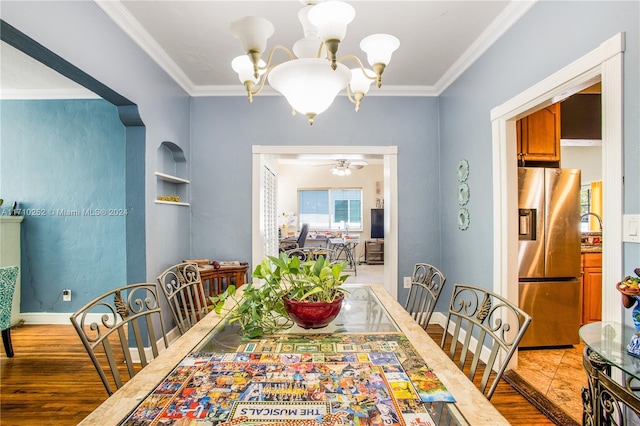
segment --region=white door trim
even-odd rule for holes
[[[534,111],[572,94],[600,79],[602,83],[602,135],[603,205],[603,284],[619,282],[622,271],[622,203],[623,183],[622,162],[623,108],[623,67],[624,33],[620,33],[603,43],[599,47],[491,111],[493,151],[494,239],[494,291],[507,297],[511,301],[518,303],[517,240],[517,173],[515,121]],[[617,293],[612,285],[603,285],[603,320],[623,322],[623,310]]]
[[[262,174],[260,172],[264,163],[271,159],[277,158],[281,156],[304,155],[358,154],[382,157],[384,166],[385,233],[384,238],[385,245],[384,258],[384,287],[396,300],[398,295],[398,209],[397,194],[398,190],[397,179],[397,146],[298,146],[252,145],[252,263],[255,267],[264,257],[262,240],[264,236],[261,227]]]

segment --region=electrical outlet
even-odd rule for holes
[[[64,289],[62,292],[63,297],[63,301],[67,302],[71,301],[71,290],[69,289]]]
[[[410,288],[411,286],[411,277],[404,277],[403,284],[404,282],[404,288]]]

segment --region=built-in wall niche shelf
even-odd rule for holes
[[[183,206],[190,206],[190,204],[189,203],[179,202],[167,201],[159,200],[155,200],[155,203],[160,204],[174,205]]]
[[[182,149],[173,142],[164,141],[158,149],[158,171],[154,172],[157,179],[157,194],[155,203],[160,204],[186,206],[190,206],[188,185],[191,182],[185,177],[188,176],[186,158]]]
[[[159,172],[155,172],[155,174],[158,178],[168,182],[178,183],[189,184],[190,182],[189,180]]]

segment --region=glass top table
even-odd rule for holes
[[[635,328],[614,322],[593,322],[582,326],[579,330],[580,337],[589,348],[607,362],[639,380],[640,378],[640,358],[632,355],[627,352],[626,348],[632,337],[635,333]]]
[[[389,315],[373,292],[370,287],[353,285],[343,285],[348,292],[339,315],[326,327],[314,330],[306,330],[296,325],[280,333],[289,334],[334,334],[357,333],[400,332],[399,328]],[[193,351],[226,352],[235,351],[242,342],[242,337],[239,327],[235,324],[230,325],[224,322],[210,332]]]
[[[373,414],[358,412],[363,416],[387,413],[392,424],[423,424],[429,415],[435,424],[460,425],[478,424],[507,425],[507,421],[390,294],[380,285],[348,285],[349,294],[338,317],[326,328],[311,331],[296,327],[281,333],[250,340],[243,339],[237,324],[228,324],[225,316],[211,312],[166,349],[153,361],[79,424],[84,425],[125,425],[160,424],[156,420],[140,421],[132,417],[138,412],[153,414],[154,410],[175,413],[177,409],[202,413],[205,409],[198,401],[186,406],[181,398],[204,391],[202,386],[192,386],[194,379],[200,384],[209,380],[218,380],[211,393],[205,392],[206,410],[210,410],[211,401],[221,399],[220,392],[233,392],[236,385],[246,390],[247,380],[256,392],[244,394],[241,398],[255,399],[236,404],[238,395],[228,398],[236,409],[254,413],[259,410],[281,409],[282,401],[276,398],[290,398],[285,405],[302,407],[301,412],[312,413],[315,407],[307,401],[290,400],[291,396],[305,398],[310,394],[307,379],[325,387],[321,391],[332,395],[321,399],[324,413],[356,412],[365,405]],[[292,368],[305,368],[300,374],[318,373],[301,380],[280,376]],[[211,425],[226,426],[226,419],[238,420],[238,412],[227,412]],[[250,419],[247,425],[264,422],[264,417]],[[413,383],[413,396],[401,396]],[[265,370],[265,374],[256,375],[255,367]],[[294,415],[286,420],[304,421]],[[391,411],[402,416],[394,421]],[[321,425],[327,418],[315,418]],[[365,382],[362,378],[369,378],[369,391]],[[334,377],[334,381],[326,382],[327,377]],[[244,370],[229,370],[230,366]],[[161,407],[157,401],[167,401]],[[353,379],[359,384],[349,385]]]

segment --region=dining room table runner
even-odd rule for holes
[[[266,424],[274,426],[349,425],[388,426],[402,425],[419,426],[440,424],[440,417],[446,416],[445,403],[454,403],[455,399],[415,350],[405,335],[399,332],[349,334],[278,334],[241,342],[233,351],[219,353],[220,346],[203,344],[187,355],[165,378],[120,424],[125,426],[162,425],[216,425],[220,426]]]

